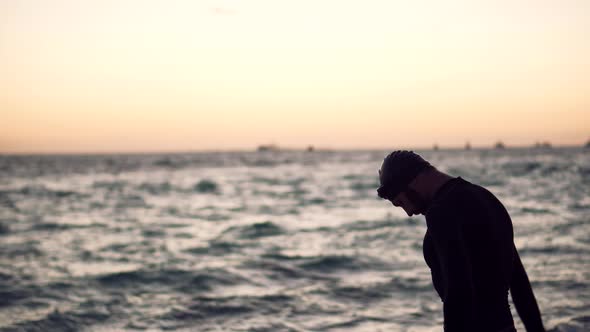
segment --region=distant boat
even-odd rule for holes
[[[534,146],[534,148],[539,149],[551,149],[552,147],[552,146],[549,142],[545,141],[546,142],[536,142]]]
[[[586,142],[585,147],[586,148],[590,148],[590,140]]]
[[[309,152],[313,152],[315,149],[313,145],[309,145],[307,148],[308,153]]]
[[[275,152],[280,150],[279,147],[273,144],[269,144],[271,145],[262,145],[258,146],[257,151],[260,152],[266,152],[268,151]]]
[[[497,149],[504,149],[506,148],[503,142],[499,141],[495,144],[494,148]]]
[[[466,143],[464,148],[466,149],[464,150],[471,150],[471,146],[469,142]]]
[[[438,151],[439,149],[439,147],[436,143],[435,145],[434,143],[433,148],[434,151]]]

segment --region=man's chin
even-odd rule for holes
[[[415,211],[411,213],[412,216],[425,215],[425,210],[418,210],[420,211]]]
[[[406,213],[409,217],[421,215],[424,215],[425,211],[426,210],[421,209],[417,209],[419,210],[416,210],[408,212],[406,210]]]

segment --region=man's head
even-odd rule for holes
[[[427,199],[421,194],[413,188],[408,185],[421,173],[427,170],[433,169],[433,166],[418,155],[411,151],[394,151],[385,158],[379,171],[380,186],[377,190],[378,196],[384,199],[391,201],[394,206],[402,207],[409,216],[416,214],[424,213],[428,205]]]

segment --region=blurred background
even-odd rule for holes
[[[376,198],[377,171],[385,154],[397,148],[415,149],[441,170],[485,186],[500,198],[513,218],[516,244],[533,285],[547,327],[553,331],[590,331],[590,232],[588,220],[590,213],[590,3],[586,1],[346,1],[85,1],[59,0],[50,2],[9,0],[0,2],[0,331],[123,331],[146,330],[227,331],[440,331],[443,307],[432,286],[429,271],[422,257],[423,217],[407,218],[402,210]],[[515,312],[517,329],[524,330]]]

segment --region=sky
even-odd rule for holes
[[[404,147],[460,147],[469,141],[472,146],[490,146],[500,140],[508,146],[526,146],[542,140],[557,145],[582,145],[590,136],[590,0],[403,1],[387,0],[340,1],[334,0],[164,0],[51,0],[1,0],[0,5],[0,153],[150,152],[155,151],[250,150],[264,143],[290,148],[373,149]]]

